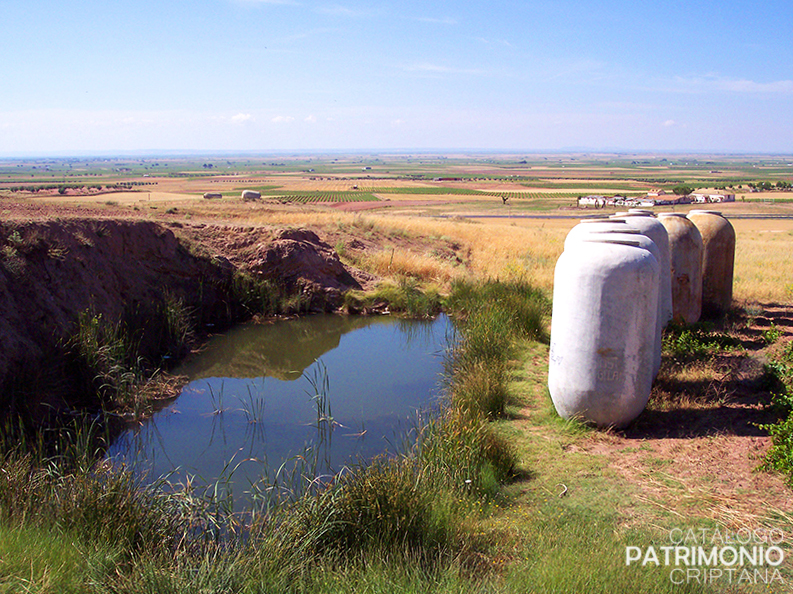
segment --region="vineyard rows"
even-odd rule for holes
[[[589,182],[585,180],[574,182],[535,182],[523,184],[525,187],[538,188],[538,187],[556,190],[575,189],[594,194],[606,192],[623,192],[628,191],[637,192],[641,192],[641,189],[632,184],[626,184],[624,181],[616,180],[612,183],[608,181],[604,181],[596,183]]]
[[[481,191],[473,189],[438,187],[374,187],[365,189],[373,193],[388,194],[419,195],[444,195],[448,194],[461,195],[481,195]]]
[[[497,191],[487,191],[480,194],[491,196],[496,196],[503,199],[504,198],[518,200],[567,200],[577,198],[578,193],[541,192],[515,192],[505,191],[501,192]]]
[[[378,188],[374,187],[355,191],[275,191],[271,190],[262,193],[265,197],[299,203],[327,203],[373,201],[380,200],[375,194],[403,195],[407,196],[430,195],[458,195],[506,198],[514,201],[521,200],[552,201],[569,200],[577,198],[581,193],[565,192],[535,192],[471,190],[454,188],[424,188],[420,187],[396,188]]]
[[[346,202],[375,201],[380,200],[370,192],[351,191],[345,192],[338,192],[334,191],[326,192],[304,192],[286,191],[267,197],[278,198],[291,202],[302,203],[309,203],[328,202],[333,203]]]

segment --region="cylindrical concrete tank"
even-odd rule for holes
[[[660,262],[661,258],[660,251],[655,242],[635,228],[621,229],[617,231],[613,231],[607,228],[607,223],[602,226],[592,225],[588,227],[589,232],[585,234],[568,236],[565,242],[565,250],[575,242],[586,241],[618,241],[636,243],[639,247],[648,251]],[[655,289],[658,293],[657,308],[654,316],[655,332],[653,344],[652,377],[656,377],[660,369],[662,354],[663,325],[662,318],[662,299],[660,277]]]
[[[571,243],[558,260],[555,272],[548,385],[555,408],[562,417],[569,419],[576,418],[601,426],[623,427],[635,419],[645,407],[651,390],[658,293],[659,265],[655,257],[635,240],[609,239],[604,235],[602,239],[589,238]]]
[[[692,324],[700,319],[702,304],[702,273],[703,243],[701,235],[694,223],[681,213],[663,213],[658,215],[658,219],[663,224],[667,231],[669,239],[672,289],[673,318],[676,322]]]
[[[565,240],[565,247],[569,241],[578,240],[588,235],[593,232],[603,232],[608,231],[623,232],[633,228],[625,222],[627,221],[609,218],[596,218],[594,219],[583,219],[574,227],[568,233]]]
[[[673,311],[671,291],[671,272],[668,236],[666,229],[655,216],[631,212],[627,214],[614,216],[615,220],[624,220],[630,225],[638,229],[656,243],[661,253],[661,258],[659,262],[661,269],[660,279],[662,304],[661,309],[661,320],[663,328],[671,320]]]
[[[695,224],[701,235],[703,247],[702,273],[703,277],[702,300],[702,317],[719,317],[730,309],[732,302],[732,293],[735,247],[735,231],[727,219],[719,211],[693,210],[688,213],[688,219]]]

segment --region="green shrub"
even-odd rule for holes
[[[407,277],[399,277],[398,284],[384,283],[380,284],[373,293],[363,294],[352,291],[345,293],[345,308],[352,313],[369,310],[373,310],[387,306],[390,312],[403,314],[413,318],[427,318],[437,315],[441,310],[441,298],[436,288],[430,287],[423,289],[415,278]]]
[[[789,343],[782,352],[779,360],[772,360],[764,366],[764,383],[768,389],[772,390],[771,408],[779,417],[779,422],[761,425],[758,427],[768,432],[772,440],[772,444],[767,453],[761,469],[768,470],[775,470],[784,474],[789,484],[793,485],[793,368],[790,364],[791,350],[793,343]]]
[[[764,342],[769,345],[774,343],[781,337],[781,332],[772,322],[770,327],[762,332],[762,337]]]
[[[775,470],[785,475],[788,483],[793,487],[793,414],[789,414],[777,423],[773,424],[760,425],[760,429],[767,430],[772,440],[772,445],[767,453],[764,461],[760,468],[764,470]],[[791,405],[790,397],[788,396],[785,403],[785,409]]]
[[[691,325],[680,325],[670,324],[665,331],[663,338],[663,353],[678,363],[686,363],[698,360],[706,360],[720,353],[727,352],[740,347],[740,342],[735,338],[726,334],[715,331],[707,322]]]

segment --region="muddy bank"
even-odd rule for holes
[[[184,355],[203,335],[287,302],[300,311],[328,311],[338,307],[343,291],[361,286],[329,246],[311,231],[173,224],[168,226],[145,220],[70,219],[0,223],[0,413],[58,410],[95,403],[85,390],[98,382],[75,353],[75,337],[81,319],[108,328],[121,328],[136,362],[155,370]]]

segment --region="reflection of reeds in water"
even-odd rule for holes
[[[317,453],[322,453],[325,468],[330,469],[330,451],[332,439],[332,433],[335,426],[342,426],[333,419],[329,395],[330,389],[329,377],[326,366],[321,361],[317,361],[311,376],[304,374],[312,389],[306,392],[314,403],[316,412],[316,424],[317,440],[316,445]]]
[[[213,411],[209,414],[216,415],[222,414],[226,410],[223,406],[224,384],[225,383],[221,382],[221,386],[217,396],[215,394],[212,388],[211,384],[207,383],[208,388],[210,393],[210,397],[212,404]]]
[[[244,414],[248,423],[251,424],[258,424],[263,422],[266,403],[264,397],[257,398],[252,394],[250,385],[246,386],[248,395],[247,400],[240,399],[242,406],[241,410]]]
[[[411,347],[415,345],[427,346],[430,347],[434,345],[434,328],[435,320],[398,319],[397,322],[398,335],[403,339],[406,346]]]

